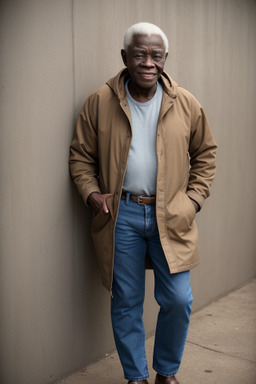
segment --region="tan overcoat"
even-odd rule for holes
[[[165,71],[159,80],[163,86],[163,95],[157,129],[156,148],[158,165],[157,176],[156,209],[158,226],[161,242],[171,273],[183,272],[199,265],[198,236],[195,220],[195,209],[190,199],[195,200],[201,208],[205,199],[209,196],[211,184],[215,174],[216,166],[215,158],[216,154],[216,144],[203,110],[194,96],[174,82]],[[111,293],[114,256],[114,239],[115,225],[117,217],[129,150],[132,138],[132,129],[131,118],[124,85],[128,72],[124,69],[91,95],[86,101],[78,118],[75,134],[71,145],[70,164],[71,174],[85,204],[89,195],[93,192],[114,193],[108,200],[109,214],[99,213],[92,218],[91,233],[103,284]]]

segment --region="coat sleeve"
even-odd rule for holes
[[[190,169],[189,180],[187,190],[187,195],[198,203],[201,208],[205,200],[210,194],[210,188],[216,172],[216,151],[217,147],[207,119],[203,110],[199,104],[194,98],[193,102],[191,118],[191,132],[189,149],[190,161]]]
[[[93,192],[100,192],[98,181],[98,145],[97,122],[97,98],[91,95],[85,103],[77,121],[75,132],[70,148],[70,157],[69,162],[71,175],[80,194],[85,204],[87,204],[88,196]]]

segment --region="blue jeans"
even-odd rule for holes
[[[115,253],[113,283],[113,296],[111,300],[111,314],[114,336],[117,349],[124,372],[125,380],[142,380],[148,378],[148,372],[145,348],[145,334],[143,322],[143,307],[145,288],[145,257],[148,252],[153,268],[155,279],[155,298],[160,307],[156,329],[153,362],[154,370],[164,376],[170,376],[176,374],[181,362],[188,329],[191,310],[192,297],[190,283],[190,271],[174,274],[170,274],[168,266],[160,242],[156,219],[155,205],[140,205],[128,199],[121,200],[115,233]]]

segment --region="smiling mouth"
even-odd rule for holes
[[[140,76],[146,79],[152,79],[157,75],[154,73],[140,73]]]

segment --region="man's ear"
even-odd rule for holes
[[[165,60],[166,60],[168,56],[168,51],[165,56]]]
[[[121,49],[121,54],[124,65],[127,66],[127,58],[126,51],[123,49]]]

